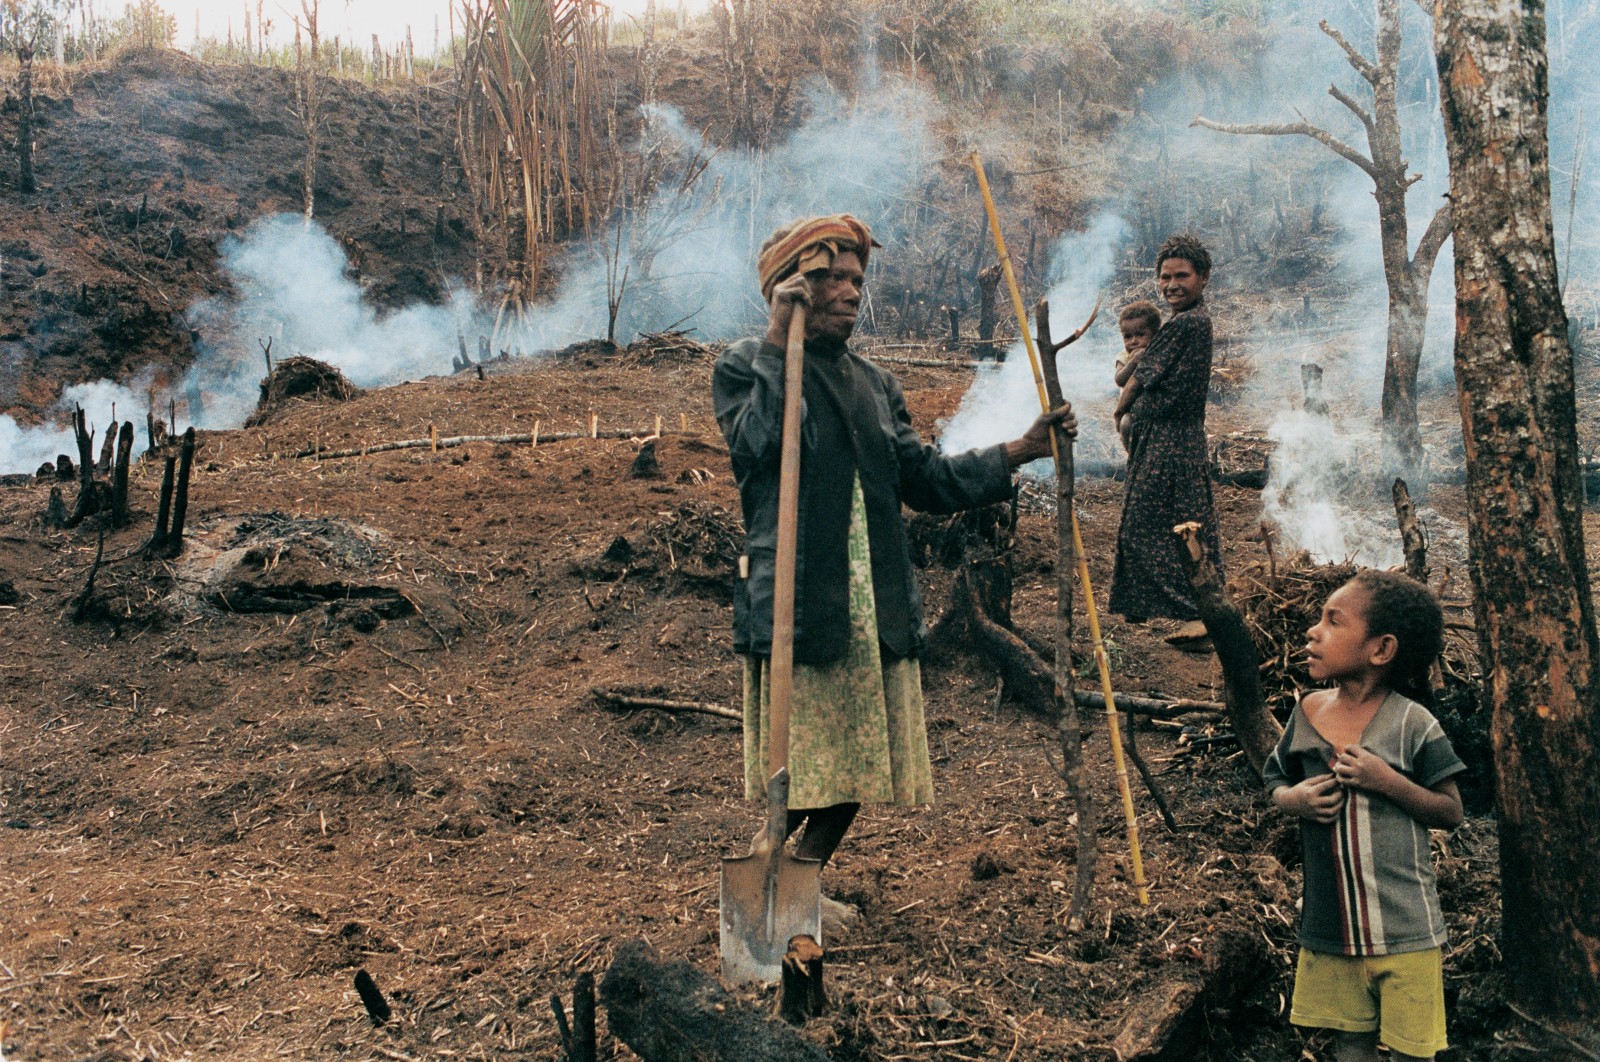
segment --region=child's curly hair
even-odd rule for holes
[[[1197,273],[1208,277],[1212,269],[1212,262],[1210,254],[1198,238],[1186,233],[1169,237],[1161,246],[1156,257],[1155,268],[1158,273],[1163,262],[1171,257],[1188,261]]]
[[[1122,308],[1118,320],[1119,325],[1130,320],[1142,321],[1148,325],[1152,335],[1159,331],[1162,325],[1162,320],[1160,310],[1153,302],[1146,300],[1137,300],[1128,304]]]
[[[1368,592],[1369,598],[1365,619],[1368,636],[1394,635],[1398,647],[1387,676],[1391,688],[1424,705],[1432,704],[1430,669],[1443,650],[1443,615],[1438,600],[1427,586],[1401,573],[1374,569],[1362,569],[1346,585],[1358,585]]]

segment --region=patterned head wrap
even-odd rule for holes
[[[762,245],[758,260],[758,274],[763,298],[769,302],[777,284],[795,272],[804,273],[831,267],[835,255],[848,251],[858,255],[864,268],[867,264],[871,248],[879,246],[864,223],[848,214],[800,219],[778,229]]]

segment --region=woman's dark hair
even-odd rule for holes
[[[1188,261],[1198,274],[1208,277],[1212,269],[1212,262],[1210,254],[1198,238],[1189,234],[1179,234],[1169,237],[1160,247],[1156,259],[1155,268],[1158,273],[1162,264],[1168,258],[1176,258]]]
[[[1152,335],[1159,331],[1162,325],[1162,320],[1160,310],[1154,303],[1147,300],[1139,300],[1130,303],[1123,307],[1118,318],[1119,325],[1123,322],[1131,320],[1137,320],[1145,322],[1148,326]]]
[[[1434,662],[1443,651],[1443,620],[1441,606],[1432,592],[1423,584],[1401,573],[1374,569],[1363,569],[1345,585],[1357,585],[1367,591],[1369,596],[1365,619],[1368,636],[1393,635],[1397,642],[1397,650],[1387,676],[1391,688],[1424,705],[1432,705],[1432,694],[1429,674]]]

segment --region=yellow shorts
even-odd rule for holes
[[[1378,1032],[1380,1041],[1393,1050],[1426,1059],[1447,1048],[1441,949],[1372,957],[1357,957],[1317,953],[1300,949],[1290,1019],[1295,1025],[1357,1033]]]

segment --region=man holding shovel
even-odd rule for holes
[[[716,362],[712,397],[741,496],[747,541],[735,592],[734,647],[744,658],[744,756],[747,799],[768,797],[774,658],[774,597],[784,581],[778,570],[779,494],[787,338],[797,306],[804,315],[797,542],[793,574],[792,685],[788,694],[788,834],[805,825],[794,856],[827,864],[863,803],[927,804],[933,796],[918,660],[926,638],[920,592],[909,557],[901,506],[942,515],[1010,499],[1012,469],[1051,453],[1051,427],[1077,432],[1070,405],[1040,416],[1015,441],[948,457],[920,440],[911,423],[901,389],[892,374],[851,352],[846,344],[856,325],[867,262],[875,244],[866,225],[847,214],[796,221],[778,230],[763,244],[757,268],[770,319],[765,337],[738,340]],[[823,899],[823,932],[835,932],[856,913],[844,904]]]

